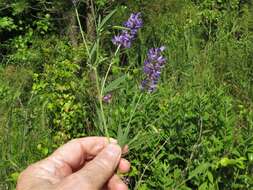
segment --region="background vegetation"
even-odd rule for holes
[[[133,166],[131,172],[124,177],[131,189],[165,189],[186,190],[190,189],[207,190],[217,189],[232,190],[253,190],[253,5],[252,0],[130,0],[126,1],[98,0],[76,1],[64,0],[60,1],[54,0],[0,0],[0,174],[0,189],[15,189],[15,184],[19,173],[30,164],[48,155],[57,147],[72,138],[94,135],[105,135],[102,122],[96,78],[100,84],[112,59],[113,64],[105,90],[112,93],[112,102],[102,104],[108,131],[111,137],[122,139],[128,131],[126,126],[130,126],[128,138],[123,141],[129,144],[130,152],[127,156]],[[160,46],[167,46],[165,53],[167,61],[160,80],[158,90],[150,94],[140,92],[139,83],[143,78],[143,64],[148,48]],[[113,57],[115,47],[110,40],[119,31],[112,26],[120,26],[129,16],[131,12],[141,12],[144,25],[131,49],[121,52],[120,56]]]

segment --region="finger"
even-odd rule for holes
[[[56,150],[49,158],[54,158],[58,160],[64,161],[67,164],[73,169],[71,170],[76,170],[83,166],[85,160],[95,156],[109,143],[108,138],[104,137],[87,137],[85,138],[81,138],[72,140],[66,144]],[[110,140],[115,142],[117,140]]]
[[[122,149],[122,154],[125,155],[128,153],[129,149],[128,145],[125,145]]]
[[[109,180],[109,181],[107,185],[107,189],[110,190],[128,190],[128,188],[126,184],[121,180],[119,176],[115,175]]]
[[[69,175],[74,171],[76,171],[80,169],[84,165],[85,161],[90,159],[97,155],[109,142],[108,138],[104,137],[88,137],[84,138],[81,138],[72,140],[66,144],[56,150],[52,155],[45,159],[35,164],[37,166],[47,172],[47,175],[53,175],[61,179],[61,178],[65,177]],[[110,139],[111,142],[116,143],[116,140],[112,139]]]
[[[130,164],[129,161],[123,158],[122,157],[118,166],[118,170],[119,172],[124,174],[125,173],[129,172],[130,168]]]
[[[130,168],[130,164],[129,161],[123,158],[122,159],[121,157],[120,162],[118,166],[118,171],[123,174],[129,172]],[[107,185],[102,189],[105,190],[116,189],[114,188],[118,186],[122,187],[121,186],[125,186],[123,182],[123,185],[122,184],[122,180],[120,180],[120,184],[118,185],[114,185],[114,183],[118,181],[119,177],[118,178],[115,174],[109,181]],[[117,177],[117,180],[115,180],[115,177]],[[109,184],[111,188],[108,187]],[[120,187],[119,189],[121,189]]]
[[[114,173],[120,161],[121,155],[121,150],[120,146],[114,144],[110,144],[104,148],[96,157],[81,169],[77,172],[66,178],[64,182],[67,187],[69,183],[73,183],[81,189],[95,189],[93,190],[101,189],[105,183],[109,180]]]

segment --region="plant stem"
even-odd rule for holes
[[[102,85],[100,94],[101,94],[102,97],[103,95],[103,93],[106,81],[108,77],[110,71],[113,63],[113,59],[115,58],[119,51],[120,47],[120,45],[119,45],[116,50],[112,59],[109,66],[104,79]]]
[[[99,83],[99,79],[98,75],[97,70],[94,66],[93,68],[95,73],[96,83],[98,95],[100,109],[101,113],[102,121],[103,131],[105,134],[105,135],[108,139],[110,138],[106,122],[105,117],[103,106],[103,101],[102,103],[103,98],[102,94],[100,92]]]
[[[118,54],[120,47],[121,46],[118,46],[116,51],[115,52],[111,62],[109,66],[104,79],[101,87],[101,91],[99,88],[100,85],[99,84],[97,69],[95,68],[94,67],[96,78],[97,88],[99,96],[98,99],[99,97],[99,102],[101,114],[103,126],[103,129],[105,134],[108,139],[110,138],[107,125],[104,112],[103,105],[103,94],[105,93],[103,93],[105,86],[106,81],[108,77],[110,71],[113,63],[113,58]]]
[[[132,113],[130,117],[129,121],[127,125],[126,130],[128,133],[130,126],[130,124],[135,113],[141,99],[143,95],[143,92],[139,97],[139,98]]]
[[[76,17],[77,19],[80,31],[83,41],[83,42],[85,46],[86,52],[89,58],[90,61],[91,58],[88,47],[87,42],[85,38],[84,34],[80,20],[78,10],[76,6],[77,5],[74,6],[75,8]]]

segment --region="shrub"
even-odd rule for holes
[[[64,60],[51,65],[47,64],[45,67],[44,73],[40,74],[35,74],[35,81],[33,87],[33,94],[37,96],[42,105],[46,104],[46,108],[50,121],[50,126],[57,131],[61,132],[69,138],[74,135],[85,135],[84,122],[86,113],[85,108],[85,100],[80,99],[85,93],[85,89],[81,88],[82,86],[80,80],[77,76],[80,68],[78,64],[72,63],[68,60]]]

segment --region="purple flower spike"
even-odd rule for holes
[[[130,18],[124,23],[124,27],[125,27],[129,30],[124,30],[119,34],[121,35],[114,36],[112,40],[113,44],[119,46],[119,45],[124,48],[130,48],[133,40],[135,39],[137,34],[138,30],[142,27],[143,23],[142,19],[140,18],[141,14],[139,13],[135,13],[137,14],[132,13],[130,16]]]
[[[159,48],[153,48],[148,51],[147,58],[144,62],[144,68],[143,68],[145,75],[146,75],[145,80],[143,80],[141,84],[141,88],[142,90],[146,90],[150,93],[154,92],[157,86],[161,73],[163,67],[166,62],[166,60],[162,55],[161,53],[165,50],[165,47],[163,46]]]
[[[140,30],[141,26],[142,28],[143,22],[141,18],[140,19],[141,13],[135,13],[137,14],[132,13],[130,16],[130,17],[127,22],[123,23],[125,24],[123,25],[131,30],[131,34],[134,35],[136,35],[139,28]]]

